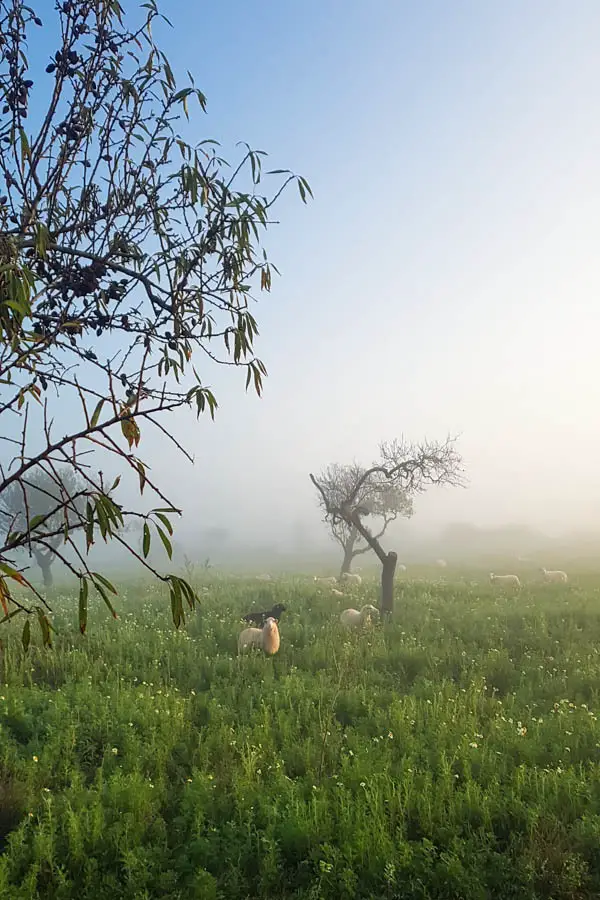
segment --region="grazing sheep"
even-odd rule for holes
[[[491,583],[495,583],[503,585],[512,585],[518,588],[521,586],[520,580],[517,575],[513,574],[498,575],[496,574],[490,573],[490,579]]]
[[[256,648],[261,649],[268,655],[274,655],[279,650],[280,644],[280,636],[277,624],[274,618],[268,617],[262,629],[251,627],[243,630],[240,634],[238,640],[238,653],[242,653],[244,650]]]
[[[340,621],[343,626],[349,629],[355,629],[371,623],[372,619],[379,617],[379,610],[371,604],[366,604],[360,611],[351,608],[343,611],[340,615]]]
[[[546,582],[567,583],[568,579],[566,572],[559,570],[546,570],[543,566],[540,570],[543,575]]]
[[[446,560],[442,559],[438,559],[437,561],[436,559],[436,566],[440,568],[446,568],[447,564]]]
[[[251,623],[262,628],[268,618],[272,618],[277,622],[280,620],[282,612],[286,610],[286,605],[279,603],[273,606],[271,610],[265,611],[253,611],[247,614],[242,617],[246,622]]]
[[[255,576],[256,580],[270,582],[268,581],[272,581],[272,577],[270,574],[266,573],[265,574],[257,575]]]
[[[333,587],[331,593],[334,595],[342,597],[344,596],[344,593],[341,591]]]
[[[396,570],[398,572],[405,572],[408,570],[407,569],[406,565],[402,564],[398,564]]]
[[[354,584],[358,586],[362,585],[362,579],[360,575],[353,573],[345,572],[340,576],[340,580],[350,584]]]
[[[329,584],[337,584],[337,578],[334,576],[322,577],[318,576],[314,576],[314,581],[318,583]]]

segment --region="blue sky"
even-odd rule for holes
[[[600,5],[596,0],[511,0],[501,3],[431,0],[427,3],[352,0],[296,3],[222,1],[210,4],[162,0],[174,28],[155,31],[180,75],[189,69],[208,98],[208,115],[196,115],[197,138],[218,137],[230,158],[238,139],[269,152],[273,167],[290,167],[308,177],[316,198],[307,208],[291,192],[279,206],[280,226],[268,237],[267,248],[283,274],[257,311],[261,334],[258,349],[270,372],[263,400],[244,395],[242,375],[206,370],[222,404],[216,423],[195,423],[185,414],[173,420],[172,430],[196,450],[197,466],[188,468],[161,442],[144,451],[197,526],[228,525],[235,531],[282,534],[299,518],[320,528],[307,474],[333,461],[372,460],[380,439],[438,437],[458,431],[471,483],[468,491],[438,491],[418,501],[415,527],[459,519],[483,523],[526,522],[553,530],[598,524],[600,485],[593,463],[600,452],[600,275],[597,258],[600,217],[600,120],[598,116]]]

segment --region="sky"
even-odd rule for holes
[[[266,529],[275,535],[298,519],[319,526],[307,473],[334,461],[372,461],[381,439],[459,436],[470,486],[465,490],[433,490],[416,503],[416,527],[468,520],[484,525],[518,521],[553,532],[600,525],[600,481],[594,467],[600,452],[600,275],[596,251],[600,221],[600,120],[598,116],[600,5],[593,0],[572,5],[560,0],[512,0],[504,3],[454,2],[274,2],[197,4],[174,0],[162,4],[175,28],[160,37],[181,71],[189,67],[208,99],[208,115],[197,121],[203,135],[219,138],[227,149],[240,139],[269,152],[273,166],[288,166],[308,177],[316,198],[306,208],[291,193],[280,206],[279,225],[266,244],[282,275],[257,311],[261,333],[257,349],[270,371],[263,399],[244,394],[242,375],[208,374],[222,403],[215,423],[194,424],[184,413],[172,426],[194,446],[196,466],[178,465],[173,491],[188,516],[237,530]],[[161,445],[154,455],[153,467],[171,479],[177,453]]]
[[[282,274],[256,309],[260,330],[257,351],[270,371],[262,400],[244,392],[244,373],[210,369],[203,372],[221,405],[214,423],[183,413],[172,416],[168,428],[196,453],[193,467],[161,439],[147,439],[143,453],[193,529],[220,526],[253,539],[287,537],[297,522],[322,529],[308,474],[333,462],[372,461],[380,441],[403,435],[412,440],[458,434],[469,483],[467,489],[434,490],[416,501],[415,528],[435,528],[454,520],[486,525],[518,521],[555,534],[573,528],[600,529],[600,481],[594,464],[600,456],[600,269],[596,260],[600,223],[600,54],[600,4],[595,0],[508,0],[502,3],[382,0],[308,0],[304,3],[161,0],[174,28],[154,30],[180,76],[189,68],[208,100],[207,116],[195,116],[196,138],[217,137],[230,158],[239,139],[267,152],[273,168],[288,167],[307,177],[315,199],[304,207],[294,191],[284,197],[265,247]]]

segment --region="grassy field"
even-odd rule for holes
[[[341,608],[376,599],[375,580],[352,595],[350,604],[300,578],[271,587],[225,578],[205,582],[203,606],[179,633],[170,625],[168,601],[154,586],[131,584],[120,600],[121,621],[110,620],[98,606],[85,639],[76,633],[76,600],[58,594],[54,602],[60,633],[51,652],[32,646],[24,657],[16,626],[4,653],[0,703],[0,898],[60,900],[302,898],[597,898],[600,894],[600,581],[581,577],[568,586],[526,587],[518,597],[477,583],[409,582],[400,587],[394,620],[364,636],[342,637],[335,621]],[[281,624],[282,646],[276,658],[235,656],[240,614],[269,592],[289,606]]]

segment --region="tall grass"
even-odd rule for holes
[[[133,585],[121,600],[118,623],[95,609],[86,639],[77,634],[73,597],[55,597],[59,635],[51,652],[32,647],[25,657],[16,632],[7,639],[0,688],[0,898],[55,900],[305,898],[597,898],[600,894],[600,730],[597,719],[600,666],[600,584],[525,588],[518,597],[477,584],[407,583],[401,588],[394,620],[363,635],[341,635],[336,622],[341,608],[375,600],[375,581],[344,601],[297,578],[268,589],[238,580],[217,579],[204,585],[204,604],[181,633],[172,630],[166,598],[147,585]],[[270,601],[269,592],[288,606],[281,623],[282,647],[276,658],[235,656],[240,612]]]

